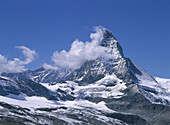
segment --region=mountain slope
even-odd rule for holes
[[[166,87],[170,83],[158,78],[154,78],[141,68],[136,65],[128,58],[124,57],[122,48],[116,39],[108,29],[104,29],[103,38],[100,42],[100,46],[105,47],[105,55],[97,58],[93,60],[87,61],[78,69],[60,69],[56,71],[52,70],[46,70],[42,68],[33,71],[29,71],[22,73],[2,73],[0,79],[0,123],[5,124],[5,120],[10,120],[9,125],[13,122],[20,124],[62,124],[60,125],[69,124],[91,124],[95,125],[100,124],[106,125],[110,124],[121,125],[151,125],[170,124],[169,114],[170,110],[170,91]]]

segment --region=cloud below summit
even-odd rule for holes
[[[21,60],[18,58],[13,58],[13,60],[8,60],[7,58],[0,54],[0,73],[4,72],[11,73],[23,72],[23,71],[27,70],[25,66],[26,65],[32,62],[33,61],[36,54],[35,50],[32,50],[24,46],[17,46],[16,48],[20,49],[21,50],[23,54],[26,58],[25,60]]]
[[[78,68],[84,63],[87,61],[92,60],[93,60],[104,55],[105,53],[105,48],[101,46],[100,45],[101,41],[103,38],[103,34],[105,30],[104,28],[100,27],[96,27],[95,29],[95,33],[91,33],[90,35],[91,41],[89,42],[83,42],[76,39],[72,44],[70,50],[68,51],[63,50],[59,52],[57,51],[54,52],[52,58],[50,59],[54,62],[54,66],[47,64],[45,64],[43,65],[45,69],[56,69],[56,66],[61,67],[69,68],[73,69]]]

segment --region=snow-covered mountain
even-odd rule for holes
[[[128,58],[124,57],[122,48],[116,39],[108,29],[104,29],[103,38],[100,42],[100,46],[105,47],[105,56],[99,57],[97,59],[86,61],[79,69],[71,69],[47,70],[42,68],[32,71],[28,71],[21,73],[2,73],[0,77],[0,123],[4,124],[12,124],[13,121],[17,124],[52,124],[56,125],[73,124],[80,124],[84,125],[88,124],[119,125],[141,125],[150,124],[155,125],[166,124],[170,124],[169,114],[170,112],[170,80],[158,78],[154,78],[144,70],[136,65]],[[5,120],[11,121],[8,123]]]

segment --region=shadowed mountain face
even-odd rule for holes
[[[0,95],[0,105],[3,109],[0,114],[0,123],[6,124],[5,120],[9,120],[16,123],[21,124],[55,124],[94,124],[94,125],[101,124],[106,125],[110,124],[121,125],[150,125],[170,124],[169,114],[170,112],[170,91],[163,86],[163,84],[158,83],[155,79],[144,70],[137,66],[128,58],[124,57],[122,48],[116,39],[108,29],[103,34],[103,38],[100,42],[100,46],[105,47],[105,55],[94,60],[87,61],[79,68],[74,70],[70,69],[60,69],[56,71],[52,70],[46,70],[42,68],[33,71],[29,71],[22,73],[2,73],[0,77]],[[24,95],[24,100],[29,103],[25,109],[25,105],[19,105],[20,107],[16,107],[17,96]],[[32,102],[34,95],[37,98],[41,97],[40,102],[41,101],[51,106],[43,106],[36,102]],[[6,116],[1,116],[5,112]],[[9,102],[9,98],[14,100],[10,101]],[[10,115],[12,111],[14,115]],[[17,101],[20,103],[21,99]],[[58,102],[53,104],[56,100]],[[3,101],[1,101],[2,97]]]

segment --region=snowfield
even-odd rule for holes
[[[78,98],[83,98],[88,96],[91,97],[95,97],[110,98],[108,97],[117,98],[122,98],[120,97],[124,94],[121,91],[126,89],[127,88],[124,82],[116,77],[113,73],[112,75],[107,75],[103,78],[98,81],[97,81],[94,83],[89,84],[84,86],[79,86],[78,83],[71,81],[66,81],[66,83],[57,83],[54,85],[53,85],[46,83],[40,83],[51,91],[55,92],[59,89],[60,89],[68,93],[69,94],[74,93],[75,97]]]
[[[106,107],[105,102],[93,103],[89,101],[85,100],[66,101],[61,101],[47,100],[46,98],[42,97],[35,96],[29,97],[28,97],[23,94],[24,95],[19,95],[17,98],[16,95],[10,95],[6,97],[2,96],[0,96],[0,102],[4,102],[9,104],[19,106],[21,107],[31,109],[29,110],[34,111],[34,109],[39,108],[54,108],[58,107],[63,106],[70,108],[73,108],[82,109],[86,107],[97,108],[95,109],[107,112],[113,112],[113,111]],[[1,110],[4,107],[0,107]]]
[[[55,106],[59,105],[59,103],[52,101],[45,99],[47,98],[41,97],[36,96],[28,97],[23,94],[24,95],[19,95],[19,97],[16,96],[18,95],[11,95],[4,97],[6,96],[0,96],[0,102],[4,102],[12,105],[17,105],[24,108],[28,108],[28,109],[32,110],[36,108],[43,107],[57,107]]]
[[[165,89],[170,93],[170,79],[161,78],[157,77],[155,77],[155,80]]]

